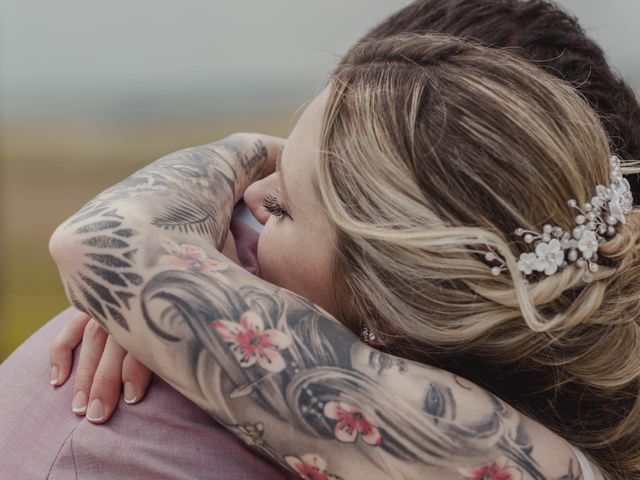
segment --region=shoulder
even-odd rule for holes
[[[389,429],[388,423],[395,422],[393,426],[411,432],[418,429],[432,442],[447,446],[440,453],[447,456],[450,472],[459,474],[461,478],[496,478],[513,479],[580,478],[580,465],[570,445],[562,438],[539,423],[521,413],[488,391],[458,376],[437,368],[412,362],[359,345],[352,348],[352,368],[363,373],[381,388],[376,402],[378,409],[385,405],[394,412],[384,416],[387,423],[384,428]],[[419,454],[426,463],[433,463],[432,453],[426,447]],[[391,398],[385,400],[383,392],[389,392]]]
[[[292,478],[243,446],[234,436],[212,420],[207,414],[156,376],[143,402],[133,407],[121,404],[117,413],[108,425],[96,426],[71,412],[75,372],[62,386],[52,388],[49,382],[48,348],[55,336],[77,311],[69,308],[46,323],[0,365],[0,454],[2,458],[2,478],[74,478],[88,478],[99,480],[130,477],[133,471],[137,480],[158,479],[158,472],[172,472],[173,478],[210,478],[212,471],[224,471],[229,477],[256,480],[281,480]],[[217,445],[204,455],[201,445]],[[75,349],[73,363],[77,365],[79,349]],[[100,462],[94,461],[99,454]]]

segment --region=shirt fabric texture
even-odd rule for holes
[[[102,425],[95,425],[71,411],[75,370],[63,386],[55,388],[49,385],[49,347],[52,340],[75,311],[68,309],[47,323],[0,365],[0,478],[16,480],[46,479],[51,480],[157,480],[161,479],[264,480],[284,480],[296,478],[250,450],[244,443],[213,420],[208,414],[154,375],[147,394],[139,404],[127,405],[122,399],[110,420]],[[78,348],[74,355],[74,366],[78,363]]]

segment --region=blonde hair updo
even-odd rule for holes
[[[583,281],[583,270],[572,264],[557,274],[526,280],[516,267],[518,255],[532,248],[513,232],[518,227],[539,231],[546,222],[572,230],[577,212],[567,206],[567,199],[588,202],[598,184],[609,185],[609,142],[596,116],[571,87],[507,52],[443,36],[404,35],[366,42],[353,49],[334,73],[323,125],[321,158],[314,173],[314,187],[337,231],[336,279],[358,315],[376,335],[384,337],[386,351],[458,373],[488,389],[588,453],[609,478],[640,479],[640,211],[632,210],[625,225],[617,225],[617,235],[598,249],[600,269],[590,282]],[[505,258],[508,271],[495,277],[483,254],[490,248]]]

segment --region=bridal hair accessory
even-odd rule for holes
[[[371,331],[368,326],[364,325],[361,327],[360,336],[360,340],[369,345],[370,344],[376,341],[377,337]]]
[[[625,223],[625,217],[632,209],[633,198],[629,183],[622,175],[620,158],[612,156],[609,161],[611,169],[609,186],[597,185],[596,194],[590,201],[580,206],[575,199],[570,199],[566,204],[578,212],[575,218],[576,226],[570,231],[565,231],[561,227],[545,224],[541,233],[518,228],[514,232],[517,236],[522,237],[526,243],[534,246],[534,252],[521,253],[517,263],[517,269],[525,275],[530,275],[535,272],[544,272],[548,277],[565,268],[570,262],[581,268],[585,268],[585,280],[589,280],[592,274],[599,270],[597,250],[600,244],[605,242],[616,234],[615,224]],[[485,254],[485,259],[490,262],[498,261],[501,265],[492,267],[491,272],[496,276],[507,269],[506,264],[495,251],[491,250]]]

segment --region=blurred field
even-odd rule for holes
[[[68,305],[54,265],[48,254],[48,240],[55,227],[99,192],[153,160],[181,148],[206,143],[236,131],[258,131],[283,136],[288,134],[292,111],[279,111],[245,117],[166,123],[89,122],[3,125],[0,129],[0,192],[1,196],[0,239],[0,361],[50,318]]]

